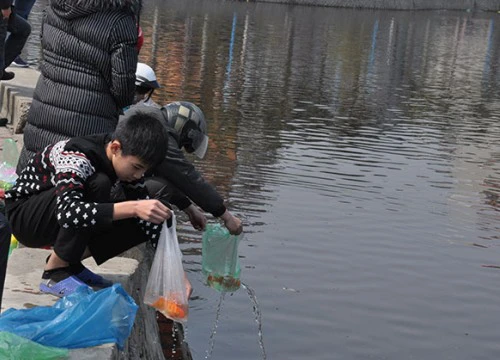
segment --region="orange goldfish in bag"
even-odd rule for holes
[[[151,305],[155,308],[168,318],[175,320],[177,319],[182,320],[186,319],[188,315],[188,304],[180,304],[173,299],[171,299],[164,297],[160,297]]]

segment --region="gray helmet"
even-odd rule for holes
[[[179,148],[183,148],[189,153],[195,153],[201,160],[205,155],[208,145],[207,126],[204,114],[199,107],[192,103],[180,101],[167,104],[162,109],[162,111],[166,117],[169,129],[173,130],[173,134],[177,141]]]

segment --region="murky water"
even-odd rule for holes
[[[490,13],[438,12],[379,12],[208,0],[175,0],[169,1],[146,1],[141,21],[146,37],[140,59],[153,65],[163,86],[156,99],[162,103],[178,100],[196,101],[207,114],[211,141],[207,159],[196,164],[227,199],[230,209],[245,220],[245,237],[239,246],[243,282],[252,287],[258,296],[262,318],[262,333],[268,359],[422,359],[485,360],[500,358],[500,270],[482,265],[500,265],[500,217],[498,199],[500,184],[500,14]],[[185,264],[195,289],[190,311],[188,343],[195,360],[205,357],[220,294],[203,285],[201,270],[201,235],[181,223]],[[244,290],[225,297],[212,359],[261,359],[253,309]],[[26,53],[35,62],[39,52],[32,42]]]

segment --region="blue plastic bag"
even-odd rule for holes
[[[0,317],[0,331],[5,331],[16,334],[46,346],[65,348],[79,348],[95,346],[107,343],[116,343],[119,349],[123,349],[126,340],[130,334],[138,307],[133,300],[119,284],[114,284],[113,286],[96,292],[84,287],[80,287],[72,294],[57,301],[52,307],[44,306],[27,309],[8,309]]]

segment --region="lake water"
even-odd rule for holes
[[[244,220],[245,234],[239,248],[243,282],[255,290],[262,315],[263,340],[268,359],[417,359],[488,360],[500,358],[500,269],[483,266],[500,264],[500,19],[497,13],[368,11],[224,1],[146,1],[141,21],[146,37],[140,58],[154,67],[162,87],[155,98],[160,104],[182,99],[199,104],[209,119],[210,146],[206,159],[195,164],[227,200],[229,209]],[[186,335],[194,359],[205,359],[220,295],[204,285],[201,270],[201,235],[184,222],[180,229],[185,265],[195,290]],[[211,359],[262,359],[252,305],[244,289],[224,297]],[[36,63],[40,53],[35,30],[24,56]],[[32,19],[35,24],[44,1],[38,2]]]

